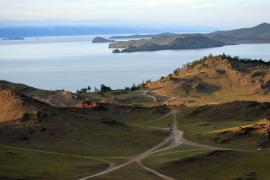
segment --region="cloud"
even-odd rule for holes
[[[73,22],[78,21],[111,23],[120,22],[126,23],[163,24],[169,23],[173,24],[180,23],[201,25],[202,24],[213,25],[214,23],[223,24],[233,22],[237,23],[248,22],[251,24],[255,22],[260,23],[260,21],[270,21],[270,15],[269,11],[270,5],[269,0],[186,0],[0,0],[0,21],[56,21],[61,22],[71,21]]]
[[[190,2],[191,1],[185,0],[138,0],[134,2],[138,4],[137,5],[142,7],[147,6],[164,6],[168,5],[172,6],[179,5],[184,5]]]

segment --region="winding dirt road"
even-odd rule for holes
[[[85,156],[70,154],[60,153],[34,149],[18,147],[8,146],[1,146],[4,147],[15,149],[42,153],[58,155],[63,156],[74,157],[79,158],[96,160],[101,161],[108,164],[108,168],[96,174],[81,178],[78,180],[86,180],[92,178],[93,178],[107,174],[115,171],[120,169],[133,163],[137,163],[140,167],[149,172],[165,180],[174,180],[174,178],[172,178],[146,166],[143,162],[143,160],[147,157],[151,155],[169,150],[179,146],[179,145],[184,144],[192,145],[193,146],[208,150],[229,150],[223,148],[215,147],[197,143],[184,139],[183,134],[184,136],[184,132],[180,130],[178,130],[177,119],[176,117],[177,111],[175,110],[170,111],[165,117],[171,115],[172,115],[172,125],[171,129],[167,128],[153,127],[147,126],[135,125],[133,126],[137,126],[155,129],[170,131],[170,135],[166,137],[163,141],[158,144],[150,149],[144,152],[143,153],[130,158],[127,162],[117,165],[109,161],[107,161],[102,158],[95,157]]]
[[[157,153],[171,149],[172,149],[184,143],[183,132],[179,130],[178,129],[177,124],[176,111],[173,111],[172,114],[173,117],[172,122],[172,128],[171,133],[172,137],[171,144],[170,144],[166,147],[162,148],[152,152],[147,156]],[[141,161],[144,159],[140,159],[135,162],[145,170],[165,180],[174,180],[174,178],[168,176],[160,173],[155,170],[148,167]]]
[[[133,163],[137,163],[140,167],[149,172],[165,180],[174,180],[174,178],[168,176],[146,166],[143,162],[145,158],[151,155],[169,150],[179,146],[179,145],[184,144],[190,145],[196,147],[198,147],[204,150],[232,150],[234,149],[229,149],[211,146],[194,142],[187,140],[183,137],[184,132],[178,129],[177,120],[176,113],[178,112],[175,110],[170,111],[165,117],[171,115],[172,115],[172,125],[171,129],[167,128],[153,127],[150,126],[134,125],[135,126],[150,128],[155,129],[170,131],[170,135],[166,137],[163,141],[158,144],[150,149],[140,154],[130,158],[127,162],[117,165],[109,161],[107,161],[102,158],[70,154],[60,153],[41,150],[32,149],[19,147],[7,146],[1,145],[0,147],[4,147],[9,148],[21,150],[51,154],[63,156],[74,157],[79,158],[96,160],[101,161],[108,164],[108,168],[96,174],[81,178],[78,180],[85,180],[93,178],[107,174],[115,171],[120,169]]]
[[[178,130],[177,120],[176,115],[177,110],[171,110],[173,111],[168,114],[172,114],[172,127],[171,129],[154,127],[142,126],[141,127],[153,128],[154,129],[167,130],[171,132],[169,136],[167,137],[161,142],[155,146],[148,150],[143,153],[131,158],[130,160],[122,164],[116,166],[112,166],[109,168],[103,171],[93,175],[79,179],[80,180],[85,180],[107,174],[113,172],[131,164],[135,162],[145,170],[165,180],[174,180],[174,178],[169,177],[166,175],[160,173],[146,166],[142,161],[142,160],[151,155],[172,149],[182,144],[186,144],[208,150],[228,150],[230,149],[221,148],[207,145],[201,144],[187,140],[183,137],[184,133],[183,131]],[[141,125],[136,125],[139,126]]]
[[[94,175],[93,175],[79,179],[80,180],[85,180],[103,175],[104,175],[117,170],[133,163],[136,162],[144,169],[153,173],[164,179],[168,180],[172,180],[174,178],[167,177],[167,176],[157,172],[156,171],[145,166],[142,162],[142,160],[146,158],[148,156],[158,152],[167,150],[175,147],[178,146],[183,143],[182,138],[183,140],[183,133],[177,129],[176,111],[173,111],[173,121],[172,130],[169,136],[167,137],[161,142],[157,145],[148,150],[143,153],[136,156],[132,158],[128,161],[124,163],[105,170],[101,172]],[[168,146],[169,147],[161,148],[167,145],[172,142],[173,142],[173,144]]]

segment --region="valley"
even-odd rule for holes
[[[1,102],[0,115],[0,156],[2,164],[0,168],[0,179],[81,179],[163,179],[167,180],[178,179],[206,179],[267,179],[270,175],[265,168],[270,165],[267,159],[270,146],[269,129],[270,120],[269,87],[269,63],[259,60],[242,59],[225,55],[214,56],[210,55],[180,68],[169,75],[153,82],[148,82],[138,90],[110,90],[103,92],[85,92],[75,93],[64,91],[51,91],[34,88],[23,84],[17,84],[5,81],[0,81],[0,98]]]

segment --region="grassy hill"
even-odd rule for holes
[[[43,102],[52,106],[59,107],[68,107],[73,106],[85,99],[81,99],[76,95],[72,93],[63,90],[59,90],[51,91],[39,89],[22,84],[18,83],[13,83],[6,81],[0,80],[0,89],[3,88],[7,88],[19,94],[24,95],[30,98],[34,99],[38,101]]]
[[[17,120],[21,120],[19,119],[26,120],[36,118],[38,118],[46,115],[41,111],[45,111],[49,112],[50,110],[49,106],[43,103],[33,99],[29,98],[29,97],[16,92],[9,88],[3,88],[5,89],[0,89],[0,107],[1,105],[0,114],[0,122],[7,122]]]
[[[150,131],[143,128],[129,126],[123,123],[119,122],[118,117],[113,115],[122,111],[122,115],[129,112],[133,109],[108,105],[100,105],[94,108],[56,108],[29,98],[26,96],[24,100],[20,99],[25,109],[20,115],[13,119],[7,119],[0,124],[0,142],[4,144],[10,144],[48,150],[57,152],[61,151],[61,152],[85,155],[100,156],[130,156],[140,152],[156,143],[166,135],[164,132],[156,130]],[[15,114],[19,110],[16,106],[7,110],[11,114]],[[5,109],[1,108],[1,114],[4,114]],[[0,97],[2,100],[4,95],[0,92]],[[9,98],[5,102],[1,101],[4,104],[11,100]],[[134,112],[139,112],[135,107]],[[111,149],[107,149],[108,146],[113,148]],[[144,141],[139,140],[144,137]],[[148,111],[145,112],[141,111],[141,113],[147,113]]]
[[[18,148],[9,147],[0,145],[0,157],[1,161],[0,172],[0,179],[7,180],[27,179],[28,180],[41,179],[43,180],[48,179],[53,180],[62,179],[73,180],[82,177],[86,176],[90,173],[96,173],[108,167],[108,164],[105,162],[93,159],[90,157],[78,157],[70,155],[63,155],[47,153],[29,151]]]
[[[14,179],[18,178],[29,179],[59,179],[67,177],[63,179],[72,179],[85,176],[102,170],[108,168],[108,158],[115,158],[114,162],[122,161],[121,158],[130,157],[143,152],[147,149],[159,143],[169,133],[159,130],[150,130],[146,128],[127,125],[119,120],[131,113],[150,114],[153,112],[130,107],[128,108],[109,105],[100,105],[93,108],[64,108],[54,107],[50,105],[21,94],[6,87],[0,90],[0,96],[1,104],[0,113],[1,117],[0,128],[0,156],[2,164],[0,170],[0,179]],[[153,117],[159,117],[159,115],[153,115]],[[63,166],[59,169],[55,166]],[[122,116],[115,116],[120,113]],[[65,171],[72,171],[66,174]],[[36,165],[40,162],[40,166]],[[57,168],[54,170],[49,168]],[[47,166],[52,163],[50,167]]]
[[[171,102],[178,104],[183,104],[189,106],[229,102],[239,100],[264,102],[269,100],[270,67],[269,63],[258,60],[254,60],[240,59],[236,57],[234,58],[224,55],[219,56],[212,56],[206,57],[198,61],[191,63],[180,69],[175,70],[173,73],[166,77],[161,78],[161,80],[148,84],[149,91],[162,95],[174,98]]]
[[[228,180],[243,179],[247,180],[248,179],[252,180],[261,179],[268,179],[270,175],[266,167],[270,165],[267,160],[269,153],[263,152],[247,152],[225,151],[204,152],[197,151],[192,152],[176,152],[162,155],[162,156],[150,158],[146,160],[146,164],[151,167],[155,169],[176,179],[187,180],[191,179],[198,180]]]

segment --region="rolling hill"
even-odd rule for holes
[[[4,82],[5,86],[0,88],[0,157],[2,164],[0,168],[0,179],[63,179],[78,179],[93,173],[96,173],[116,164],[110,162],[110,157],[118,157],[114,161],[121,162],[127,157],[136,155],[159,143],[169,133],[161,130],[150,130],[147,128],[128,125],[120,120],[129,115],[139,114],[156,118],[164,114],[157,115],[153,113],[160,108],[139,109],[141,108],[121,106],[106,104],[93,107],[60,107],[56,104],[55,106],[37,100],[30,96],[38,93],[43,96],[43,100],[52,96],[50,95],[56,93],[39,90],[20,84],[15,84]],[[23,92],[29,95],[22,95]],[[57,102],[61,101],[58,98]]]
[[[161,78],[161,80],[148,84],[149,91],[158,94],[174,98],[174,102],[178,101],[178,103],[188,105],[199,105],[215,103],[221,103],[239,100],[256,101],[264,102],[265,101],[269,101],[270,83],[270,63],[259,60],[250,60],[240,59],[236,57],[234,58],[224,55],[219,56],[212,56],[206,57],[200,60],[187,65],[181,69],[177,69],[173,73],[166,77]]]
[[[1,105],[0,114],[0,122],[4,122],[20,120],[29,120],[35,118],[37,119],[43,115],[41,111],[45,109],[48,109],[49,106],[36,100],[30,98],[24,95],[17,93],[11,89],[7,88],[3,88],[5,89],[0,89],[0,107]]]

